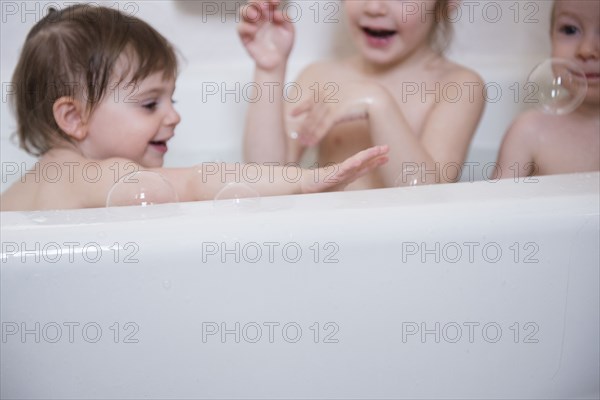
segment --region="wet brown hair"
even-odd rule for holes
[[[53,113],[53,106],[56,100],[64,96],[86,100],[86,112],[91,112],[106,93],[120,55],[126,55],[128,61],[118,83],[131,76],[131,85],[157,72],[163,72],[164,78],[175,78],[178,71],[178,61],[174,48],[164,37],[148,24],[139,19],[109,8],[80,4],[57,11],[53,9],[31,29],[27,37],[13,75],[14,94],[11,99],[17,120],[17,133],[21,147],[31,154],[40,156],[61,142],[73,140],[56,124]]]

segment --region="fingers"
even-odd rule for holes
[[[277,10],[282,0],[250,0],[239,9],[240,22],[237,27],[238,33],[245,45],[256,37],[259,30],[267,24],[272,23],[293,34],[294,28],[292,23],[282,12]]]
[[[267,13],[268,3],[264,1],[250,0],[243,6],[239,8],[240,22],[238,25],[238,32],[244,43],[250,41],[255,37],[257,32],[267,21]]]
[[[327,183],[331,183],[345,185],[372,171],[376,168],[386,163],[388,160],[387,154],[389,150],[389,146],[375,146],[362,151],[352,156],[336,166],[337,171]]]
[[[371,172],[377,168],[383,165],[389,161],[389,157],[386,155],[380,155],[366,162],[360,167],[356,171],[355,179]]]
[[[332,112],[329,106],[321,103],[312,106],[310,110],[299,130],[299,139],[301,144],[305,146],[313,146],[319,143],[331,128],[333,125]]]
[[[366,160],[388,154],[389,150],[389,145],[378,145],[359,152],[349,159],[356,157],[361,160]]]
[[[253,39],[256,35],[259,28],[260,27],[255,24],[251,24],[246,22],[243,22],[238,25],[237,30],[238,30],[238,34],[242,40],[242,42],[246,44],[247,43],[253,40]]]
[[[356,175],[355,179],[369,172],[375,168],[386,163],[389,160],[387,156],[389,150],[389,146],[386,145],[382,146],[375,146],[362,151],[347,159],[341,164],[346,164],[345,167],[348,167],[348,172]]]
[[[298,131],[301,144],[305,146],[313,146],[319,143],[329,132],[333,127],[341,123],[356,120],[369,118],[364,101],[354,101],[344,101],[337,103],[320,102],[316,103],[309,101],[302,104],[292,111],[292,115],[298,115],[302,113],[307,113],[303,123]]]
[[[239,12],[242,22],[255,23],[259,22],[264,13],[263,11],[263,7],[259,1],[255,0],[249,0],[244,6],[240,7]]]
[[[357,153],[342,162],[338,164],[332,164],[328,166],[320,168],[315,177],[315,181],[302,189],[302,193],[311,193],[324,191],[343,190],[347,185],[378,167],[384,164],[388,161],[389,146],[385,145],[383,146],[375,146]],[[318,179],[319,176],[324,176],[324,179]]]
[[[239,13],[241,22],[237,25],[238,34],[244,44],[252,41],[260,28],[265,23],[260,21],[260,17],[262,13],[260,5],[257,1],[252,0],[240,8]]]
[[[265,22],[269,22],[282,23],[288,19],[284,17],[282,12],[277,10],[281,3],[281,0],[249,0],[246,4],[239,9],[239,13],[242,22],[254,24],[261,24]]]
[[[261,4],[264,8],[263,19],[264,19],[277,25],[283,26],[286,30],[291,31],[293,30],[293,25],[288,17],[285,16],[283,12],[278,10],[282,0],[267,0],[265,3],[264,0]]]
[[[272,10],[276,10],[280,5],[281,4],[281,0],[266,0],[266,2],[263,1],[264,5],[265,3],[267,7]]]
[[[310,101],[305,101],[293,109],[292,108],[291,115],[294,117],[298,116],[302,114],[310,111],[314,105],[314,102]]]

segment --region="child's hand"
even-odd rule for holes
[[[355,82],[345,82],[335,96],[329,96],[328,100],[321,100],[317,102],[311,100],[304,102],[292,111],[292,117],[298,117],[304,114],[304,120],[297,132],[300,143],[304,146],[316,146],[334,126],[342,122],[368,118],[370,108],[385,102],[395,101],[387,91],[379,85],[371,83]]]
[[[388,160],[387,154],[389,150],[388,145],[384,146],[376,146],[362,151],[352,156],[341,163],[313,170],[314,174],[303,174],[301,184],[301,193],[315,193],[319,192],[343,190],[347,185],[378,167],[386,163]]]
[[[250,0],[247,4],[240,9],[241,21],[238,27],[238,32],[242,41],[248,52],[255,61],[259,69],[271,70],[286,63],[292,48],[294,39],[294,28],[291,22],[285,18],[282,12],[277,10],[281,0]]]

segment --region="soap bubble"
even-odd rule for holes
[[[533,69],[528,78],[528,85],[533,85],[532,90],[526,84],[525,88],[529,96],[526,98],[526,102],[533,102],[546,113],[557,115],[563,115],[571,112],[581,105],[587,93],[587,82],[584,71],[574,62],[566,59],[551,58],[542,62]]]
[[[177,194],[171,183],[158,173],[150,171],[136,171],[124,176],[112,186],[107,196],[106,203],[106,207],[133,206],[146,206],[167,203],[178,203],[178,198]]]
[[[299,137],[299,131],[305,118],[305,114],[302,114],[298,116],[294,116],[288,115],[286,118],[286,132],[289,138],[296,141]]]
[[[296,140],[298,139],[299,135],[299,133],[295,130],[290,130],[288,133],[288,135],[291,139]]]
[[[244,183],[238,183],[232,182],[223,187],[215,196],[213,202],[215,207],[224,208],[222,207],[228,208],[249,209],[257,207],[260,202],[260,194],[250,186]]]
[[[403,168],[401,173],[396,179],[394,183],[394,187],[399,187],[416,186],[420,184],[419,180],[421,173],[421,168],[414,164],[410,164]]]

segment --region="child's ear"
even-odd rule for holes
[[[81,102],[71,97],[64,96],[56,100],[53,105],[53,114],[56,122],[60,129],[68,135],[77,140],[83,140],[87,133],[85,115],[86,111]]]

